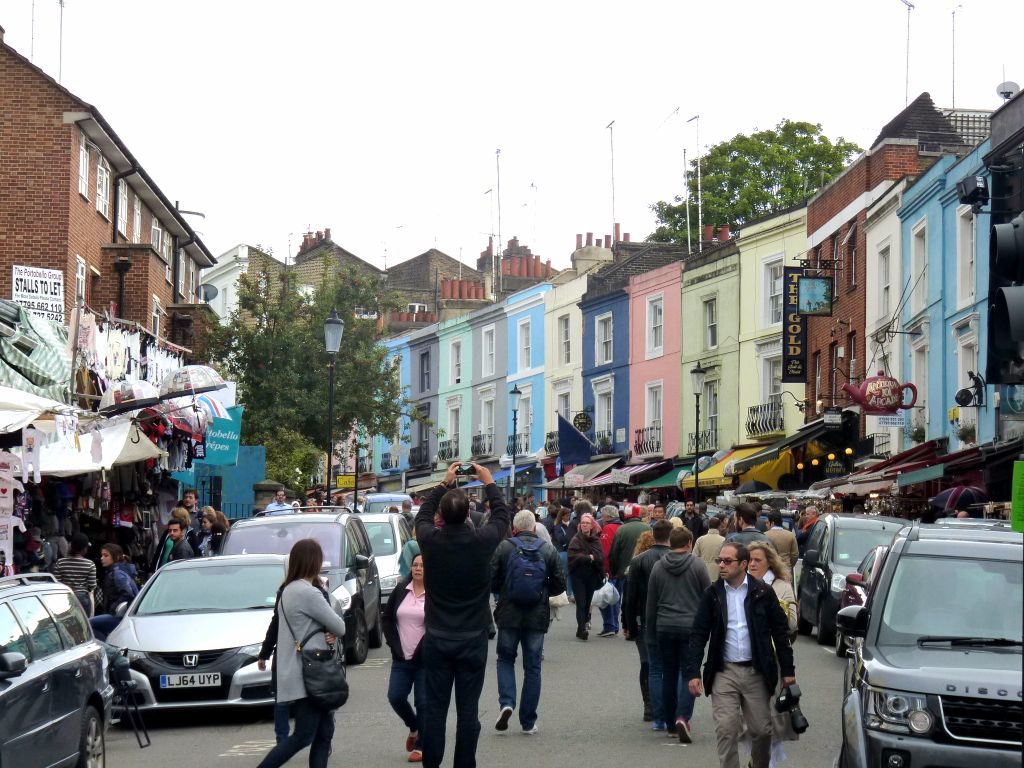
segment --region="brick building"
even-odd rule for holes
[[[0,233],[0,296],[13,297],[15,266],[56,270],[63,275],[63,296],[54,297],[66,325],[79,299],[95,311],[138,322],[154,334],[185,344],[193,338],[194,322],[209,313],[191,311],[197,300],[199,269],[215,264],[212,254],[96,108],[77,97],[8,45],[0,28]]]

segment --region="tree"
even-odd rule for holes
[[[697,160],[691,160],[687,185],[690,201],[691,238],[695,241],[700,237],[702,223],[735,226],[773,214],[802,202],[835,178],[861,149],[841,137],[834,142],[821,133],[821,124],[782,120],[774,129],[753,132],[750,136],[739,134],[710,148],[701,159],[703,222],[697,221]],[[686,197],[677,195],[672,204],[661,200],[651,206],[660,224],[649,240],[686,244]]]

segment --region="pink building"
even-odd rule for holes
[[[633,461],[637,463],[678,456],[681,452],[678,406],[681,395],[679,376],[681,368],[681,306],[682,262],[674,262],[665,266],[631,278],[627,291],[629,296],[630,402],[629,422],[632,438]]]

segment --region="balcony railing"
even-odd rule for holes
[[[445,462],[450,462],[460,457],[459,444],[458,436],[454,436],[453,438],[446,440],[439,441],[437,456],[438,461]]]
[[[891,454],[890,437],[889,433],[873,433],[860,440],[858,444],[857,455],[862,458],[866,457],[887,459]]]
[[[614,452],[614,434],[613,430],[595,430],[594,437],[594,446],[593,455],[599,455],[610,454]]]
[[[381,454],[380,469],[383,471],[398,469],[400,464],[398,455],[388,452]]]
[[[544,449],[546,454],[554,455],[559,453],[559,434],[557,431],[547,432],[545,440]]]
[[[417,467],[428,466],[431,462],[429,447],[428,443],[424,443],[419,445],[415,446],[410,449],[410,466]]]
[[[472,457],[493,456],[493,432],[482,433],[474,434],[472,440]]]
[[[510,455],[515,455],[520,456],[529,453],[529,437],[528,433],[519,433],[514,435],[510,435],[507,441],[506,452]]]
[[[650,426],[645,427],[635,430],[634,447],[635,454],[639,456],[647,456],[661,454],[662,450],[662,428],[660,424],[655,424]]]
[[[697,432],[691,432],[688,436],[688,453],[692,454],[703,453],[714,453],[718,448],[718,435],[717,430],[710,429]]]
[[[360,456],[357,462],[357,471],[361,474],[373,472],[373,460],[372,456]]]
[[[761,437],[783,433],[785,430],[783,409],[781,401],[772,401],[748,407],[746,430],[748,437]]]

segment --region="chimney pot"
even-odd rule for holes
[[[587,232],[586,235],[586,246],[589,247],[593,245],[593,233],[591,232]]]
[[[533,276],[539,278],[543,278],[542,265],[541,257],[538,255],[533,256]]]
[[[324,239],[326,240],[330,240],[331,238],[331,232],[330,228],[325,228],[324,231]]]
[[[583,236],[581,232],[576,235],[576,250],[580,250],[583,246]]]
[[[620,235],[621,225],[618,223],[614,223],[614,241],[618,243],[621,239]]]
[[[604,248],[609,249],[611,246],[611,235],[605,235],[604,238]]]
[[[703,240],[707,242],[713,240],[713,235],[714,229],[713,225],[705,225],[703,229]]]
[[[730,238],[730,229],[728,224],[720,226],[718,237],[720,242],[727,242]]]
[[[629,234],[628,232],[624,234],[624,242],[630,242],[630,232]]]
[[[552,270],[551,261],[552,260],[548,259],[545,264],[546,274],[546,278],[550,279],[552,275]]]

